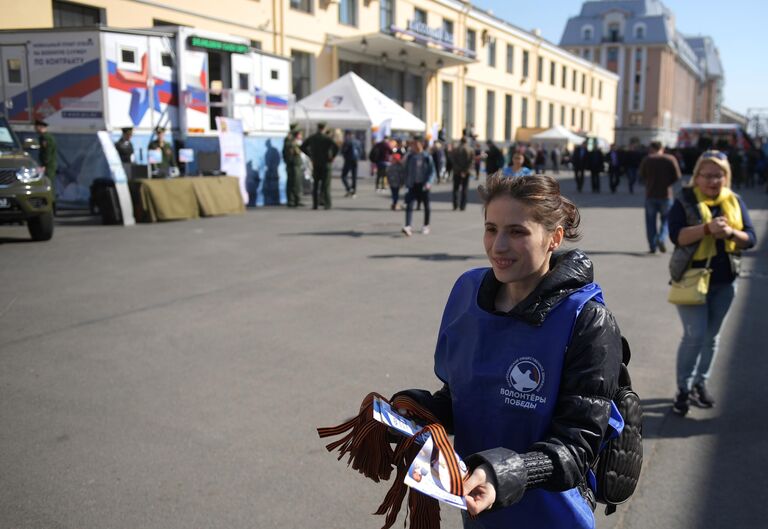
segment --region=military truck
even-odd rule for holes
[[[32,240],[39,241],[51,240],[54,229],[54,195],[51,182],[45,175],[44,171],[25,150],[38,147],[31,139],[22,144],[4,116],[0,115],[0,224],[26,222]]]

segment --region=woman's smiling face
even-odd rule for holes
[[[548,232],[545,227],[534,219],[528,207],[522,202],[508,196],[500,196],[493,199],[488,205],[485,212],[484,247],[497,280],[503,283],[537,281],[548,271],[549,253],[556,245],[553,234]]]

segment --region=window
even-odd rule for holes
[[[449,35],[450,35],[450,41],[453,42],[454,29],[454,25],[453,21],[445,19],[443,19],[442,28],[445,33]]]
[[[311,0],[290,0],[290,8],[308,13],[312,13],[312,4]]]
[[[576,110],[577,109],[573,108],[571,110],[571,127],[575,127],[576,125]]]
[[[618,42],[620,39],[620,27],[618,23],[610,23],[608,27],[608,40],[611,42]]]
[[[572,73],[572,91],[577,91],[577,72],[575,69]]]
[[[640,40],[644,39],[645,35],[645,29],[644,25],[640,25],[635,26],[635,38],[639,40]]]
[[[600,81],[598,83],[598,99],[602,99],[602,93],[603,83],[604,82]]]
[[[279,70],[273,69],[270,72],[270,78],[273,80],[279,80]]]
[[[593,129],[593,113],[594,112],[590,111],[589,116],[589,130],[592,131]]]
[[[562,106],[560,109],[560,122],[561,126],[565,126],[565,114],[566,110],[565,106]]]
[[[541,128],[542,118],[542,102],[540,101],[536,101],[535,112],[535,125],[537,128]]]
[[[582,73],[581,92],[582,94],[586,94],[586,74]]]
[[[562,72],[561,85],[563,89],[567,89],[567,66],[563,65],[562,68]]]
[[[161,53],[161,63],[163,67],[173,67],[173,59],[171,53],[170,53],[164,52],[166,53]]]
[[[495,125],[495,92],[490,90],[487,91],[486,108],[486,139],[491,141],[494,137]]]
[[[121,62],[131,64],[136,64],[136,52],[134,48],[123,47],[120,51],[121,53]]]
[[[466,86],[465,95],[465,124],[468,129],[474,126],[475,118],[475,88],[471,86]]]
[[[389,32],[394,22],[394,6],[395,0],[380,0],[380,28],[382,31]]]
[[[548,111],[549,109],[548,116],[548,127],[551,128],[554,126],[554,104],[550,102],[549,106]]]
[[[590,61],[592,60],[592,51],[590,48],[587,48],[583,49],[582,55],[585,60]]]
[[[357,6],[358,0],[339,0],[339,23],[352,26],[357,26]]]
[[[466,48],[472,52],[476,52],[476,31],[471,29],[467,29],[466,36]]]
[[[512,120],[513,100],[512,95],[506,94],[505,97],[505,101],[504,136],[506,142],[512,141]]]
[[[554,61],[550,62],[550,83],[553,87],[556,83],[556,64]]]
[[[22,84],[22,78],[21,59],[8,59],[6,63],[7,67],[7,82],[10,84]]]
[[[413,17],[414,22],[418,22],[420,23],[427,24],[427,12],[421,9],[415,8],[414,11],[414,19]]]
[[[543,79],[543,71],[544,67],[543,62],[544,62],[542,57],[538,57],[537,62],[537,79],[540,83]]]
[[[584,130],[585,122],[585,114],[584,110],[581,110],[580,113],[580,126],[581,130]]]
[[[75,27],[101,25],[106,25],[106,15],[104,9],[92,7],[70,2],[54,0],[52,5],[53,11],[53,23],[54,27]]]
[[[132,46],[118,45],[118,68],[129,71],[138,72],[142,71],[138,59],[138,49]]]
[[[506,49],[506,72],[512,74],[514,67],[514,49],[513,45],[507,44]]]
[[[593,32],[593,28],[590,26],[586,26],[582,28],[582,39],[586,41],[588,41],[592,40]]]
[[[527,97],[521,97],[521,128],[527,128],[528,124],[528,101]]]
[[[311,57],[309,53],[293,50],[291,51],[292,67],[292,88],[297,100],[304,98],[311,93]]]
[[[451,139],[453,127],[452,112],[453,108],[452,93],[453,84],[449,82],[443,81],[442,84],[442,128],[445,133],[447,139]]]
[[[488,66],[492,67],[496,67],[496,40],[492,37],[488,42],[487,48],[488,50]]]
[[[246,91],[250,89],[249,74],[247,73],[238,73],[238,89]]]
[[[527,78],[529,74],[529,52],[527,51],[523,51],[523,57],[522,74],[524,78]]]

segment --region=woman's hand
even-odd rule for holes
[[[726,218],[722,216],[718,216],[708,223],[708,227],[711,234],[715,239],[724,239],[728,237],[733,230],[729,225]]]
[[[464,482],[465,498],[469,514],[476,515],[488,509],[495,503],[496,497],[496,491],[494,486],[488,479],[490,469],[486,470],[488,465],[483,464],[476,468],[468,478]]]

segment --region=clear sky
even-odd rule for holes
[[[675,15],[677,30],[686,35],[707,35],[712,37],[719,51],[725,74],[725,106],[744,114],[751,107],[768,107],[768,67],[764,62],[766,54],[765,49],[768,42],[768,0],[734,0],[726,1],[704,0],[661,0]],[[483,9],[492,10],[495,15],[525,30],[540,28],[544,38],[558,45],[568,18],[579,14],[583,2],[579,0],[472,0],[473,4]]]

